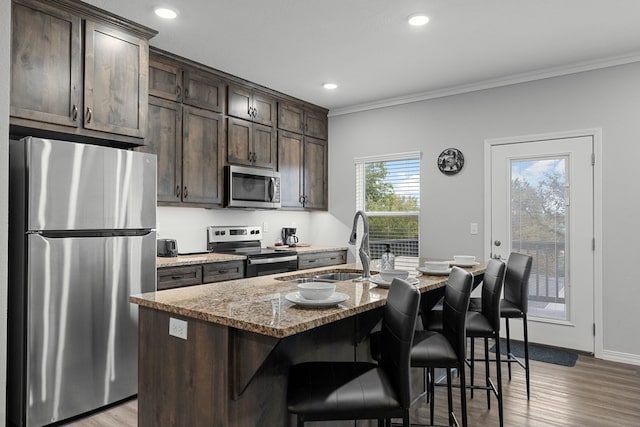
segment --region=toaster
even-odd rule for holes
[[[174,257],[178,256],[177,240],[173,239],[157,239],[157,256],[162,257]]]

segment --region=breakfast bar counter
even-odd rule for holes
[[[370,360],[366,337],[379,322],[388,291],[370,282],[341,281],[336,283],[336,291],[347,295],[348,299],[335,306],[320,308],[300,307],[285,297],[296,291],[296,283],[288,280],[329,272],[358,272],[354,265],[342,265],[301,271],[194,286],[132,296],[129,300],[139,306],[139,361],[138,406],[139,426],[188,425],[225,426],[282,426],[295,425],[286,408],[286,389],[288,369],[292,364],[310,360]],[[424,275],[418,278],[417,287],[423,292],[443,287],[448,276]],[[481,276],[484,271],[484,263],[468,270]]]

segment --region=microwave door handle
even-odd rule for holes
[[[275,194],[275,178],[273,177],[270,178],[269,191],[269,200],[272,201],[273,201]]]

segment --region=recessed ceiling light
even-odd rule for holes
[[[429,18],[427,15],[423,14],[414,14],[408,17],[408,23],[413,26],[421,26],[425,25],[429,22]]]
[[[157,7],[154,11],[156,15],[164,19],[174,19],[177,17],[177,13],[175,10],[163,7]]]
[[[337,88],[339,86],[335,83],[332,83],[328,82],[323,84],[323,87],[328,90],[333,90]]]

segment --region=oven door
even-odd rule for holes
[[[248,258],[245,272],[247,277],[252,277],[296,271],[298,266],[297,255],[289,255],[291,256],[269,257],[262,258],[258,257],[250,257]]]

